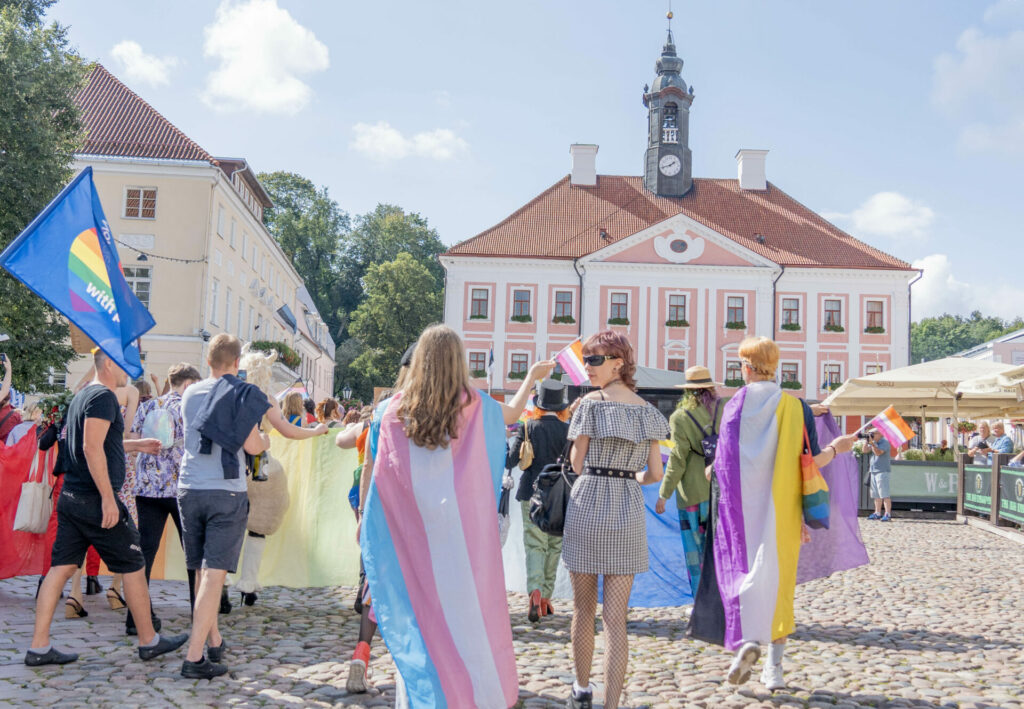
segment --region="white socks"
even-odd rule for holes
[[[160,642],[160,637],[159,633],[155,633],[152,641],[146,645],[142,646],[148,648],[156,646]]]
[[[48,653],[52,648],[52,644],[47,644],[49,645],[43,647],[37,648],[29,648],[29,652],[36,654],[43,655]]]
[[[573,686],[573,691],[574,695],[578,698],[582,695],[587,694],[592,694],[593,690],[593,686],[589,684],[586,688],[581,687],[578,683],[578,681],[574,679]]]
[[[785,650],[785,642],[781,643],[771,643],[768,647],[768,660],[771,665],[780,665],[782,662]]]

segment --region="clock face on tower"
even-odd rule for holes
[[[678,156],[674,155],[664,155],[659,162],[659,168],[662,174],[669,177],[673,176],[679,173],[681,168],[681,162]]]

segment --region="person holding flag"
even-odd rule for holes
[[[898,414],[893,406],[890,406],[870,421],[868,425],[873,426],[865,445],[871,453],[869,468],[871,494],[874,501],[875,511],[867,519],[890,522],[892,505],[890,493],[891,461],[893,455],[892,451],[897,451],[914,437],[914,432],[902,417]]]

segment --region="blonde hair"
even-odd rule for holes
[[[738,355],[751,369],[763,376],[769,377],[773,375],[777,368],[780,355],[779,349],[776,343],[768,337],[760,336],[752,336],[745,339],[740,343]]]
[[[282,411],[286,419],[295,416],[303,417],[305,413],[303,405],[303,398],[301,394],[293,391],[286,395],[282,407]]]
[[[213,337],[210,343],[207,358],[208,364],[213,368],[220,370],[227,369],[240,359],[242,346],[240,340],[234,336],[227,333],[219,333]]]
[[[447,448],[453,438],[457,438],[463,408],[472,400],[468,368],[462,342],[454,330],[444,325],[434,325],[427,328],[420,336],[402,387],[402,396],[397,413],[398,418],[405,422],[405,433],[415,445],[429,449]]]

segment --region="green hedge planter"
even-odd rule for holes
[[[781,325],[781,330],[788,331],[800,331],[802,326],[798,323],[785,323]]]
[[[669,320],[665,322],[665,326],[670,327],[688,327],[689,325],[688,320],[682,319],[684,320]]]
[[[726,329],[735,330],[746,330],[746,323],[743,321],[734,321],[732,322],[727,322],[725,325]]]
[[[615,325],[628,326],[630,323],[628,318],[610,318],[607,322],[608,325]]]

